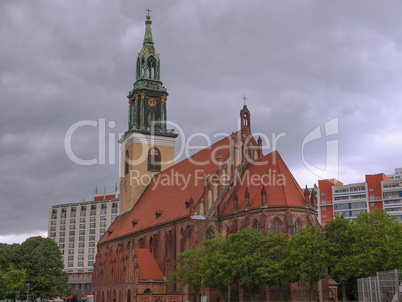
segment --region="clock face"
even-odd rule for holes
[[[156,107],[156,105],[157,103],[155,99],[151,98],[148,100],[148,105],[151,107]]]

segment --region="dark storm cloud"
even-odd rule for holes
[[[343,182],[362,181],[367,173],[393,173],[393,168],[402,166],[400,158],[402,132],[400,128],[401,103],[402,29],[399,13],[402,7],[401,2],[347,1],[218,1],[204,1],[197,3],[186,1],[2,1],[0,5],[0,113],[0,143],[1,191],[0,235],[47,231],[48,208],[53,204],[89,200],[96,185],[112,190],[118,178],[118,164],[80,166],[69,160],[64,149],[64,136],[71,125],[84,120],[96,121],[105,120],[107,135],[125,132],[127,125],[127,95],[135,79],[134,67],[137,54],[140,50],[144,33],[145,7],[152,8],[153,34],[157,51],[161,54],[162,80],[170,93],[168,103],[169,119],[183,127],[187,139],[193,132],[204,132],[211,136],[217,132],[235,132],[244,93],[251,113],[253,130],[268,135],[286,133],[277,143],[280,152],[302,186],[316,182],[318,178],[306,168],[301,159],[302,141],[309,132],[335,118],[339,120],[339,133],[334,136],[339,142],[339,176]],[[87,160],[98,156],[98,127],[81,127],[74,135],[72,147],[77,156]],[[325,138],[308,145],[306,158],[319,166],[325,165]],[[114,128],[106,127],[111,120],[117,124]]]

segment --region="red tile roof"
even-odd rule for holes
[[[246,171],[240,181],[235,190],[238,198],[238,211],[243,211],[246,207],[245,195],[246,189],[249,193],[249,199],[250,209],[262,207],[262,200],[261,193],[263,184],[265,186],[266,194],[266,203],[268,207],[304,207],[304,193],[286,165],[278,152],[275,151],[260,158],[249,164]],[[234,196],[232,195],[228,204],[222,214],[225,215],[233,213],[233,202]]]
[[[186,200],[190,200],[191,196],[196,201],[202,196],[204,189],[203,181],[204,175],[213,176],[217,169],[216,161],[219,153],[224,160],[229,156],[231,141],[230,135],[184,160],[161,172],[155,176],[131,211],[123,215],[117,217],[109,229],[113,229],[112,233],[107,232],[102,238],[99,243],[105,242],[154,226],[185,217],[189,215],[189,209],[186,209]],[[239,137],[240,131],[234,133],[235,138]],[[160,216],[156,219],[156,212],[162,212]],[[138,222],[133,226],[133,221]],[[184,183],[184,178],[187,183]]]
[[[134,253],[137,259],[136,262],[138,266],[138,279],[141,281],[146,281],[150,280],[155,281],[164,281],[164,277],[163,274],[154,258],[148,249],[134,249]]]
[[[186,206],[186,201],[192,197],[196,203],[204,192],[204,175],[213,176],[217,170],[216,159],[220,153],[224,162],[229,155],[231,136],[229,136],[156,175],[131,211],[117,217],[109,229],[99,242],[101,244],[105,242],[178,219],[188,217],[190,213]],[[265,184],[267,207],[304,207],[304,194],[279,154],[275,151],[258,159],[254,163],[249,163],[246,171],[236,188],[238,199],[238,210],[245,210],[245,200],[244,195],[247,187],[250,198],[250,208],[261,208],[261,195],[262,185]],[[233,195],[222,214],[229,214],[233,212]],[[236,138],[240,135],[240,130],[234,134]]]

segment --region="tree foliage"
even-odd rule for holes
[[[302,229],[292,237],[287,234],[270,234],[265,238],[256,230],[248,228],[224,238],[220,233],[205,241],[205,245],[199,249],[186,251],[178,256],[176,263],[176,270],[169,282],[178,282],[182,288],[187,284],[192,286],[197,294],[202,287],[215,288],[221,292],[224,298],[229,285],[244,289],[251,294],[259,292],[260,285],[279,286],[280,290],[283,285],[304,280],[310,284],[312,300],[314,285],[328,275],[336,281],[345,284],[352,284],[358,277],[373,275],[378,271],[393,269],[402,269],[402,225],[392,216],[383,211],[373,211],[369,213],[362,213],[354,220],[348,220],[342,217],[338,217],[325,225],[324,232],[319,228],[312,226]]]
[[[16,297],[21,294],[24,289],[25,285],[26,277],[26,270],[24,269],[15,269],[14,267],[10,266],[8,270],[2,275],[2,280],[4,285],[6,289],[6,294],[9,296],[14,296],[16,301]]]
[[[31,297],[47,297],[59,295],[66,289],[69,291],[67,284],[67,275],[62,271],[63,267],[60,250],[58,249],[57,244],[50,239],[38,236],[29,238],[21,244],[16,244],[10,245],[4,244],[0,244],[0,275],[8,277],[9,267],[10,263],[16,270],[25,272],[25,283],[29,283],[29,290]],[[0,291],[0,298],[5,297],[3,292]],[[4,279],[2,278],[4,284]]]
[[[313,301],[313,286],[326,276],[327,260],[328,256],[327,252],[325,239],[322,231],[313,226],[308,227],[300,230],[293,238],[294,243],[299,266],[296,269],[301,277],[310,284],[311,294],[311,301]]]

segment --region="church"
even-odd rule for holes
[[[119,141],[121,145],[121,167],[119,215],[98,243],[96,259],[92,279],[92,292],[98,302],[114,301],[141,302],[150,301],[169,302],[200,301],[188,285],[182,291],[177,285],[165,283],[167,277],[175,268],[175,260],[182,251],[199,247],[204,244],[204,239],[218,232],[226,236],[248,227],[256,229],[266,237],[270,232],[296,234],[300,228],[312,225],[318,226],[315,192],[302,190],[277,151],[263,155],[261,138],[254,139],[251,129],[251,114],[245,104],[240,111],[241,128],[237,131],[178,163],[174,164],[176,132],[167,129],[167,107],[168,93],[160,78],[160,58],[155,49],[151,28],[150,14],[146,16],[143,46],[136,62],[136,81],[128,96],[128,129]],[[303,301],[308,299],[309,287],[303,282],[287,285],[283,296],[290,301]],[[277,288],[267,287],[259,295],[259,301],[278,301],[280,296]],[[223,301],[218,291],[206,288],[201,290],[203,301]],[[328,301],[328,280],[323,278],[316,289],[317,298]],[[232,301],[248,301],[247,293],[232,291]]]

